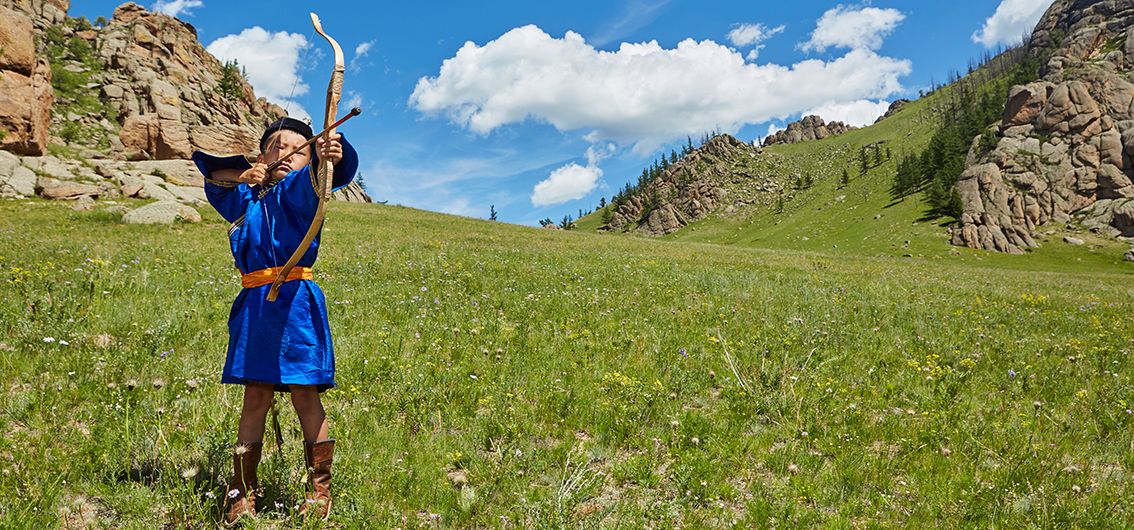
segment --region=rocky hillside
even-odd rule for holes
[[[678,231],[690,223],[715,213],[727,216],[740,216],[758,209],[765,210],[780,209],[818,181],[835,178],[835,169],[841,160],[854,156],[849,149],[837,149],[812,158],[813,168],[805,170],[788,157],[768,152],[727,134],[720,134],[691,150],[660,172],[656,178],[641,185],[596,213],[604,219],[599,229],[607,231],[630,232],[646,235],[664,235]]]
[[[43,54],[37,52],[37,39],[44,29],[64,22],[69,0],[39,0],[32,2],[25,0],[2,0],[0,4],[0,149],[26,155],[43,155],[47,145],[54,95],[51,66]]]
[[[763,146],[778,144],[790,144],[826,138],[830,136],[841,134],[855,128],[840,121],[825,123],[823,119],[816,115],[807,115],[800,120],[788,124],[785,130],[778,131],[764,139]]]
[[[1041,80],[1011,89],[1001,122],[991,125],[984,135],[975,139],[957,186],[964,208],[959,224],[952,232],[952,244],[1015,253],[1036,245],[1037,226],[1079,220],[1097,232],[1113,236],[1134,237],[1134,165],[1131,158],[1134,153],[1134,37],[1134,0],[1056,0],[1035,28],[1028,44],[1028,53],[1051,57],[1041,69]]]
[[[759,153],[758,149],[727,134],[721,134],[688,153],[675,163],[667,167],[658,178],[638,188],[620,203],[611,203],[609,220],[600,228],[609,231],[632,231],[652,235],[664,235],[678,230],[692,221],[704,217],[726,198],[727,192],[721,185],[723,181],[734,173],[735,163],[740,157],[754,157]]]
[[[789,157],[767,151],[725,133],[710,138],[702,145],[687,152],[678,160],[659,170],[658,176],[624,192],[597,214],[603,217],[599,230],[656,235],[670,234],[714,212],[727,215],[752,213],[750,208],[782,209],[784,204],[812,186],[817,180],[838,178],[836,168],[856,155],[849,146],[817,153],[806,170]],[[857,129],[841,122],[826,123],[819,116],[809,115],[766,139],[763,145],[793,144],[835,136]],[[879,121],[900,111],[910,101],[897,99]],[[859,149],[874,152],[884,140]]]
[[[135,3],[122,4],[104,24],[93,25],[84,19],[66,18],[67,0],[0,0],[0,85],[0,148],[12,153],[0,155],[0,197],[38,196],[50,199],[80,200],[75,207],[90,208],[92,201],[128,197],[169,201],[185,205],[204,206],[201,178],[186,160],[196,148],[207,152],[255,154],[262,127],[287,113],[280,107],[256,96],[236,65],[224,65],[203,48],[192,25],[148,10]],[[371,198],[355,184],[335,194],[335,199],[370,203]]]

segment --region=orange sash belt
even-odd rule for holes
[[[283,267],[273,267],[242,274],[241,284],[243,288],[252,288],[273,283]],[[292,268],[284,281],[303,280],[312,280],[313,276],[312,269],[308,267],[297,267]]]

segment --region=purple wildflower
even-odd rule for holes
[[[683,347],[679,349],[678,353],[684,358],[688,358],[688,355],[686,349]]]
[[[1009,378],[1014,380],[1017,374],[1013,369],[1009,369],[1008,374]]]

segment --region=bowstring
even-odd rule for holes
[[[299,64],[301,68],[307,64],[306,61],[313,47],[310,42],[314,40],[314,27],[312,26],[306,39],[306,43],[300,57]],[[294,94],[301,76],[300,75],[296,75],[288,97],[285,101],[285,105],[284,109],[287,116],[290,116],[290,104],[293,100]],[[280,123],[275,132],[282,130],[282,123]]]
[[[313,46],[311,43],[314,39],[315,30],[313,25],[305,40],[306,44],[300,55],[299,63],[300,69],[307,64],[307,60]],[[274,252],[275,248],[274,224],[271,218],[264,210],[263,215],[268,224],[270,241],[269,248],[272,263],[278,263],[277,259]],[[297,73],[288,97],[285,101],[285,117],[290,117],[290,105],[294,97],[301,75]],[[281,131],[283,123],[281,118],[275,131],[270,134],[275,134]],[[276,135],[275,142],[278,148],[280,140]],[[278,423],[277,426],[277,437],[281,436],[278,430]],[[262,191],[265,195],[268,190],[266,189]],[[264,205],[261,201],[261,208],[264,209]]]

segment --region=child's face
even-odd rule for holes
[[[283,129],[269,137],[265,151],[259,155],[258,162],[268,164],[274,162],[281,156],[302,145],[306,140],[301,134],[287,129]],[[301,168],[310,163],[311,147],[290,156],[268,177],[272,179],[280,179],[287,175],[292,170]]]

